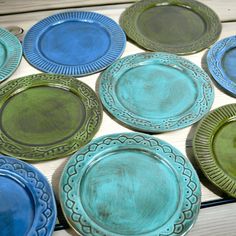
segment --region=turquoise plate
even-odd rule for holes
[[[98,83],[98,91],[101,100],[106,110],[119,121],[127,126],[136,130],[153,133],[161,132],[179,129],[190,125],[196,122],[203,117],[203,115],[209,111],[212,105],[214,97],[214,91],[209,77],[204,71],[190,61],[175,55],[166,53],[141,53],[128,56],[117,61],[104,72],[100,76]]]
[[[235,36],[228,37],[221,40],[214,44],[208,52],[207,56],[207,60],[208,68],[210,72],[215,80],[220,86],[222,88],[232,96],[236,96],[236,69],[235,65],[236,57],[236,36],[234,35]]]
[[[0,82],[6,79],[13,74],[13,73],[17,68],[21,60],[22,56],[22,47],[20,41],[13,34],[6,30],[2,28],[0,28]]]
[[[167,143],[161,140],[145,134],[137,133],[122,133],[101,137],[91,142],[70,158],[63,171],[60,182],[60,200],[63,211],[69,224],[81,235],[90,236],[94,235],[98,236],[137,235],[149,236],[174,235],[185,235],[190,229],[196,220],[200,208],[201,196],[200,183],[197,174],[188,160],[176,149]]]

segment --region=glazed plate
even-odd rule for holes
[[[13,73],[17,68],[21,60],[22,56],[22,47],[20,42],[19,41],[13,34],[6,30],[2,28],[0,28],[0,82],[1,82],[11,76]]]
[[[209,70],[215,80],[221,87],[222,88],[231,95],[236,96],[236,62],[235,64],[236,58],[236,36],[230,36],[232,37],[225,38],[221,40],[214,44],[208,52],[207,57],[207,62]]]
[[[144,0],[136,3],[127,9],[125,11],[121,16],[120,23],[129,38],[144,48],[153,51],[163,51],[178,54],[189,54],[197,52],[209,46],[216,41],[220,34],[221,30],[221,24],[217,15],[207,6],[199,2],[191,0]]]
[[[232,197],[236,197],[236,163],[235,156],[236,148],[235,144],[236,136],[236,104],[230,104],[218,108],[214,110],[205,117],[199,124],[196,131],[193,141],[193,148],[195,157],[201,169],[204,174],[209,180],[212,183],[217,187]]]
[[[210,110],[214,97],[214,92],[209,78],[205,72],[193,63],[187,60],[172,54],[164,53],[141,53],[128,56],[117,61],[105,71],[100,76],[98,83],[98,91],[102,102],[107,111],[117,120],[123,124],[133,129],[153,133],[161,132],[179,129],[191,125],[200,119],[204,114]]]
[[[35,74],[12,81],[1,87],[0,100],[0,152],[12,156],[25,160],[36,161],[52,159],[67,156],[76,151],[93,137],[97,131],[100,125],[102,117],[102,108],[98,99],[94,91],[87,85],[71,77],[67,77],[62,75]]]
[[[60,182],[60,200],[62,208],[69,224],[81,235],[113,236],[118,235],[144,235],[148,236],[155,235],[184,235],[191,228],[197,217],[199,211],[201,194],[200,187],[200,183],[196,173],[189,161],[177,150],[166,142],[148,135],[137,133],[122,133],[101,137],[95,140],[86,145],[70,158],[63,171]]]
[[[44,176],[36,169],[30,165],[10,157],[0,156],[0,234],[2,236],[37,235],[48,236],[52,235],[56,221],[57,214],[55,201],[52,189]]]
[[[42,20],[33,26],[27,33],[23,42],[24,56],[34,67],[45,72],[76,76],[81,76],[93,73],[102,70],[108,66],[121,56],[125,47],[126,41],[125,34],[118,24],[111,19],[103,15],[92,12],[72,11],[74,12],[65,12],[50,16]]]

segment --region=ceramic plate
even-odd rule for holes
[[[131,128],[147,132],[161,132],[179,129],[190,125],[199,120],[211,107],[214,97],[213,87],[209,78],[206,73],[193,63],[187,60],[172,54],[164,53],[144,53],[140,54],[135,54],[121,59],[116,62],[100,75],[100,79],[98,83],[98,91],[102,102],[107,111],[119,121]]]
[[[127,35],[139,45],[151,51],[164,51],[179,54],[188,54],[197,52],[207,47],[216,41],[220,34],[221,30],[221,24],[217,15],[209,8],[205,5],[199,2],[190,0],[144,0],[139,2],[138,2],[127,9],[122,15],[120,19],[120,23]]]
[[[191,228],[197,217],[200,205],[200,197],[201,193],[199,180],[195,171],[188,160],[178,151],[173,147],[165,142],[148,135],[136,133],[125,133],[121,134],[115,134],[99,138],[91,142],[70,158],[63,171],[60,182],[60,201],[65,215],[70,225],[81,235],[113,236],[118,235],[130,235],[134,236],[139,235],[184,235]]]
[[[56,221],[56,206],[54,196],[51,188],[45,177],[36,169],[30,165],[10,157],[0,156],[0,234],[2,236],[38,235],[47,236],[52,235]]]
[[[47,18],[40,21],[31,28],[26,35],[23,42],[24,54],[27,60],[35,67],[45,72],[68,75],[79,76],[90,74],[102,70],[119,58],[123,52],[126,42],[125,34],[118,24],[111,19],[103,15],[97,13],[91,12],[73,11],[75,12],[65,12],[50,16]]]
[[[209,70],[216,82],[224,89],[231,94],[231,95],[236,96],[236,69],[235,65],[236,55],[236,36],[233,36],[226,38],[214,44],[214,46],[208,51],[207,60]]]
[[[202,171],[209,180],[216,186],[225,192],[233,197],[236,197],[236,163],[235,156],[236,148],[235,144],[236,136],[236,104],[229,104],[216,109],[207,115],[199,124],[196,131],[193,141],[193,148],[196,159]]]
[[[13,73],[17,68],[21,60],[22,56],[22,48],[21,44],[17,38],[12,34],[8,31],[2,28],[0,28],[0,82],[6,79],[13,74]]]
[[[17,79],[10,82],[1,87],[0,100],[0,152],[22,159],[34,161],[45,160],[67,156],[77,150],[94,136],[100,125],[102,117],[102,108],[98,99],[94,91],[87,85],[73,78],[60,75],[37,74]]]

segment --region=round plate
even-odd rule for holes
[[[48,236],[52,235],[56,221],[57,214],[55,201],[52,189],[44,176],[36,169],[30,165],[10,157],[0,156],[0,213],[0,236],[39,235]]]
[[[216,41],[220,34],[221,30],[221,24],[217,15],[209,8],[205,5],[196,1],[188,0],[143,0],[133,5],[123,13],[120,19],[120,23],[127,35],[139,45],[151,51],[164,51],[179,54],[189,54],[197,52],[207,47]]]
[[[93,137],[97,131],[100,125],[102,117],[102,107],[94,91],[87,85],[73,78],[60,75],[37,74],[17,79],[10,82],[1,87],[0,102],[0,152],[22,159],[27,160],[36,161],[64,157],[76,151]]]
[[[195,157],[202,171],[207,178],[216,186],[232,197],[236,197],[236,164],[235,155],[236,149],[235,145],[236,135],[236,104],[230,104],[216,109],[209,113],[199,124],[196,131],[193,141],[193,148]]]
[[[191,62],[178,56],[166,53],[143,53],[141,54],[135,54],[121,59],[116,62],[100,75],[100,79],[98,85],[99,95],[104,106],[108,111],[112,115],[119,121],[131,128],[147,132],[161,132],[179,129],[190,125],[199,120],[205,113],[209,111],[213,102],[214,94],[210,79],[205,72]]]
[[[189,161],[176,149],[165,142],[148,135],[136,133],[125,133],[121,134],[115,134],[99,138],[91,142],[70,158],[63,171],[60,182],[60,200],[63,210],[68,222],[76,231],[82,235],[112,236],[119,235],[143,235],[147,236],[156,235],[183,235],[190,230],[198,215],[200,204],[200,183],[196,173]]]
[[[61,13],[47,17],[36,24],[29,30],[24,39],[23,46],[25,57],[33,66],[43,71],[52,73],[77,76],[87,75],[102,70],[108,66],[121,56],[125,47],[126,41],[125,34],[118,24],[111,19],[103,15],[97,13],[91,12],[74,11]]]
[[[17,68],[21,60],[22,56],[22,47],[20,42],[19,41],[13,34],[6,30],[2,28],[0,28],[0,82],[10,77]]]
[[[212,48],[208,51],[207,58],[208,67],[210,72],[215,80],[220,86],[231,94],[231,95],[236,96],[236,70],[235,66],[236,54],[236,36],[230,36],[232,37],[225,38],[221,40],[214,44]]]

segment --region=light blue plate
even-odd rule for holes
[[[62,208],[69,224],[80,234],[86,236],[96,235],[97,236],[137,235],[150,236],[173,235],[177,236],[184,235],[188,232],[196,220],[199,211],[201,199],[200,183],[196,173],[189,161],[176,149],[167,143],[161,140],[145,134],[137,133],[123,133],[101,137],[91,142],[82,148],[69,159],[63,171],[60,182],[60,200]]]
[[[22,47],[20,41],[17,39],[18,38],[8,31],[2,28],[0,28],[0,82],[1,82],[11,76],[13,73],[17,68],[21,60],[22,56]]]
[[[47,17],[36,24],[27,32],[23,43],[24,55],[29,62],[36,68],[45,72],[76,76],[80,76],[90,74],[104,69],[120,57],[124,50],[126,43],[126,38],[124,32],[117,23],[108,17],[97,13],[91,12],[74,11],[61,13]]]
[[[120,122],[133,129],[152,133],[161,132],[179,129],[190,125],[196,122],[204,116],[210,109],[212,105],[214,97],[214,91],[210,80],[207,74],[201,69],[190,61],[175,55],[166,53],[141,53],[128,56],[117,61],[105,71],[100,76],[98,83],[98,92],[102,102],[107,111]]]
[[[231,95],[236,96],[236,36],[230,36],[232,37],[225,38],[219,41],[212,46],[208,52],[207,56],[207,60],[208,68],[213,77],[218,84]]]
[[[36,169],[30,165],[16,159],[4,156],[0,156],[0,236],[21,236],[26,235],[31,236],[35,235],[42,236],[51,236],[53,232],[56,220],[57,213],[54,196],[51,188],[45,177]]]

